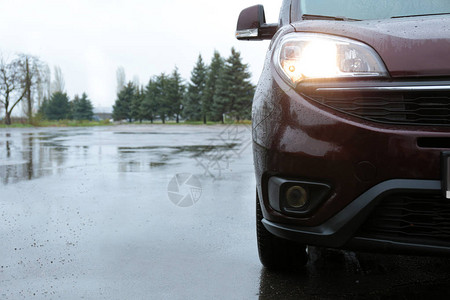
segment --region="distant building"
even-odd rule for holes
[[[103,120],[108,120],[112,119],[112,107],[96,107],[93,109],[94,115],[94,119]]]

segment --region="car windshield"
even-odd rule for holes
[[[450,0],[430,0],[426,1],[420,0],[399,0],[395,1],[389,0],[300,0],[300,7],[302,15],[341,17],[360,20],[385,19],[395,17],[403,17],[419,15],[442,14],[450,13]]]

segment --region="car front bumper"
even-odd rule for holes
[[[375,122],[354,114],[349,114],[319,102],[314,99],[291,87],[274,72],[264,72],[256,93],[253,109],[253,121],[254,161],[259,195],[266,228],[275,235],[313,245],[332,247],[360,246],[365,247],[372,247],[376,244],[386,248],[393,246],[398,249],[409,245],[405,248],[425,249],[428,253],[432,249],[450,249],[445,243],[424,239],[395,238],[381,234],[367,235],[358,232],[379,204],[389,195],[403,193],[430,193],[442,196],[438,202],[440,206],[443,198],[442,190],[442,153],[449,150],[450,133],[447,126],[428,124],[421,125],[380,122]],[[274,177],[324,184],[332,188],[328,196],[318,207],[306,214],[298,215],[286,214],[276,208],[270,198],[269,180]],[[366,87],[377,83],[366,82]]]
[[[419,238],[416,236],[407,240],[406,239],[389,237],[381,235],[373,235],[365,233],[360,230],[363,225],[380,202],[389,195],[400,193],[425,193],[440,194],[442,185],[441,181],[427,180],[390,180],[381,183],[371,188],[353,201],[346,207],[334,216],[319,226],[307,227],[309,226],[300,226],[277,223],[263,219],[263,223],[267,230],[273,234],[279,237],[307,244],[335,248],[345,248],[369,250],[374,250],[381,247],[385,252],[430,253],[450,253],[450,243],[440,242],[436,243],[432,238],[423,236]],[[448,202],[448,207],[450,210],[450,201],[442,200]]]

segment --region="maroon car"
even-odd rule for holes
[[[306,245],[348,249],[415,254],[450,254],[450,0],[406,0],[392,1],[368,0],[283,0],[278,24],[266,24],[263,7],[259,5],[244,9],[239,18],[236,35],[239,40],[272,39],[253,102],[253,148],[257,187],[257,233],[260,259],[266,267],[278,268],[304,265],[307,260]]]

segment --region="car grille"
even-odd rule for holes
[[[432,244],[450,244],[450,200],[446,199],[440,194],[425,194],[415,193],[413,194],[393,194],[383,199],[381,203],[377,206],[361,228],[359,235],[380,238],[387,238],[394,241],[428,241]]]
[[[317,94],[309,97],[312,99],[339,111],[371,121],[389,124],[425,125],[450,126],[450,91],[429,91],[407,92],[386,92],[382,91],[378,92],[341,92],[330,92]]]

